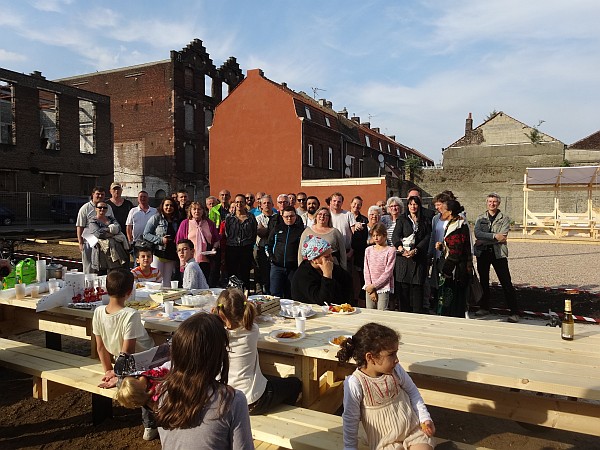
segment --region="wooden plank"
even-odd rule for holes
[[[569,400],[553,397],[532,395],[522,392],[511,392],[470,383],[459,384],[429,377],[417,376],[412,376],[427,404],[455,410],[480,414],[587,434],[595,435],[600,428],[600,405],[596,404]]]
[[[52,400],[68,392],[76,391],[76,388],[62,384],[53,382],[42,377],[42,400],[47,401]]]

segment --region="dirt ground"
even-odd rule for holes
[[[113,408],[114,417],[95,427],[91,422],[91,395],[83,392],[68,393],[50,402],[45,402],[31,398],[32,382],[29,376],[0,368],[0,449],[59,449],[66,448],[89,449],[160,449],[160,441],[146,442],[141,439],[143,431],[139,410],[128,410],[117,405]],[[545,450],[564,449],[585,450],[600,449],[600,437],[590,436],[543,428],[529,430],[512,421],[430,407],[431,412],[440,436],[460,442],[464,442],[498,450]],[[553,292],[542,289],[529,289],[518,292],[523,309],[548,312],[548,307],[560,312],[565,296],[565,292]],[[571,296],[578,314],[600,318],[600,296],[581,293]],[[74,258],[78,256],[77,247],[70,247],[54,245],[27,244],[21,247],[23,251],[32,250],[59,257]],[[62,350],[84,355],[90,347],[85,341],[64,337]],[[31,332],[10,338],[43,345],[43,334],[39,332]],[[496,298],[501,296],[497,289],[493,291]],[[437,448],[452,448],[447,446]]]

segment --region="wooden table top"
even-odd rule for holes
[[[327,342],[333,337],[356,332],[361,325],[370,322],[378,322],[397,330],[401,336],[399,351],[400,364],[409,372],[445,378],[600,401],[600,327],[590,325],[577,332],[574,341],[561,340],[559,328],[499,322],[361,309],[357,313],[349,315],[324,314],[320,311],[306,321],[306,337],[293,343],[279,343],[267,336],[274,330],[295,328],[295,320],[278,318],[274,323],[260,322],[261,338],[258,344],[259,350],[336,361],[337,348]],[[147,319],[144,326],[152,330],[170,332],[175,331],[180,322]],[[90,319],[94,312],[61,307],[49,311]],[[1,299],[0,303],[31,308],[32,300],[13,300]]]

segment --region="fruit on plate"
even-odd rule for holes
[[[329,307],[329,311],[336,313],[347,313],[354,312],[355,308],[350,305],[351,304],[343,303],[345,304],[337,305],[332,305]]]

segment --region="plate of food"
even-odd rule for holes
[[[147,310],[151,310],[156,309],[160,306],[157,302],[147,299],[149,300],[142,300],[126,301],[125,304],[126,307],[130,307],[134,309],[142,311]]]
[[[333,314],[342,315],[348,315],[356,313],[359,309],[359,308],[351,306],[350,304],[344,303],[345,304],[337,305],[330,305],[329,308],[329,313]]]
[[[300,333],[293,330],[275,330],[269,334],[269,337],[276,340],[280,342],[294,342],[302,339],[305,337],[305,333]]]
[[[329,339],[329,344],[337,347],[338,346],[339,346],[346,340],[351,337],[353,336],[349,335],[339,335]]]
[[[309,318],[315,316],[316,312],[308,305],[303,305],[298,308],[297,314],[293,311],[295,310],[281,309],[279,315],[285,318],[289,318],[302,317],[302,312],[304,313],[304,317]]]

